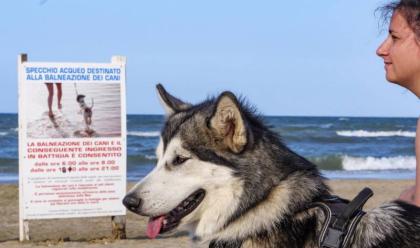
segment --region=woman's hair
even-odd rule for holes
[[[396,11],[400,12],[406,20],[407,22],[415,33],[418,39],[420,36],[420,0],[401,0],[399,1],[395,1],[378,8],[376,11],[380,12],[382,21],[387,24],[391,18],[393,13]]]

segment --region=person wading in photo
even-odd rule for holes
[[[54,115],[52,109],[52,105],[54,93],[54,84],[52,83],[45,83],[46,86],[48,90],[48,116],[52,119],[54,119]],[[58,110],[61,110],[62,108],[61,100],[62,96],[62,83],[55,83],[57,90],[57,106]]]

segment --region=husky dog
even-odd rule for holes
[[[324,196],[330,195],[330,191],[315,165],[287,148],[276,134],[269,130],[254,110],[230,92],[224,92],[216,98],[210,99],[196,105],[186,103],[168,94],[162,86],[158,84],[157,89],[166,112],[166,121],[161,132],[161,139],[156,151],[158,160],[156,168],[129,191],[122,202],[131,211],[137,214],[150,217],[146,234],[152,239],[163,233],[171,233],[175,230],[190,230],[193,244],[219,248],[259,247],[310,248],[320,247],[319,240],[327,214],[318,207],[309,207]],[[360,220],[347,246],[354,248],[420,248],[420,208],[398,201],[393,201],[367,212]]]
[[[85,130],[87,131],[91,131],[90,126],[92,122],[92,116],[93,112],[92,111],[94,105],[93,98],[92,100],[92,104],[93,105],[89,106],[85,103],[85,95],[79,94],[78,93],[76,100],[78,103],[80,108],[80,112],[82,113],[84,120],[86,128]]]

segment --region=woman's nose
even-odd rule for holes
[[[386,56],[388,55],[389,45],[389,37],[387,37],[381,44],[377,49],[376,52],[377,56],[382,57]]]

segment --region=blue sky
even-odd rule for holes
[[[0,112],[17,112],[17,81],[16,62],[18,53],[28,53],[30,61],[106,62],[114,55],[127,55],[127,112],[133,114],[163,114],[156,96],[154,87],[159,81],[172,93],[187,101],[195,103],[225,90],[230,90],[244,96],[265,115],[320,116],[404,116],[417,117],[419,113],[419,100],[404,88],[385,82],[383,64],[374,52],[387,33],[381,31],[373,11],[384,1],[349,0],[255,1],[179,1],[54,0],[3,0],[0,12],[0,63],[3,73],[0,95]]]

